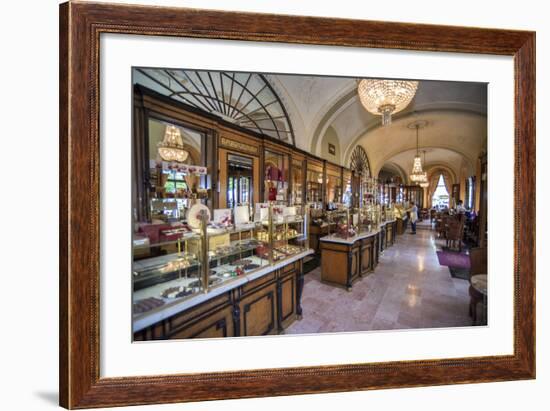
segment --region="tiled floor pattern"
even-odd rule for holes
[[[286,334],[295,334],[327,332],[382,330],[417,328],[472,326],[472,321],[468,314],[469,300],[468,289],[469,281],[452,278],[447,267],[439,266],[436,254],[436,248],[442,240],[435,239],[435,232],[428,230],[419,230],[417,235],[405,234],[398,236],[396,244],[384,251],[374,273],[355,282],[351,291],[320,283],[320,267],[306,275],[302,299],[303,319],[295,322],[285,330]]]

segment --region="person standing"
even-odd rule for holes
[[[411,234],[416,234],[416,225],[418,218],[418,209],[414,202],[410,202],[411,206],[410,208],[406,210],[410,213],[411,229]]]
[[[461,200],[459,200],[457,204],[456,209],[457,214],[464,214],[466,213],[466,209],[463,205],[463,201]]]

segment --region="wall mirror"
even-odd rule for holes
[[[204,164],[202,150],[205,145],[205,134],[175,122],[149,117],[147,123],[147,149],[149,161],[149,214],[151,220],[171,221],[183,218],[186,211],[196,199],[206,203],[208,195],[206,189],[206,183],[203,177],[192,172],[193,168]],[[175,161],[188,166],[186,170],[171,167],[170,164]]]

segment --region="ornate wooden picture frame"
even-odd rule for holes
[[[528,379],[535,378],[535,32],[304,17],[210,11],[189,9],[84,3],[62,3],[60,12],[60,405],[69,408],[82,408],[313,393]],[[406,361],[208,373],[112,378],[100,378],[99,276],[100,212],[99,174],[99,62],[101,33],[109,33],[308,44],[444,52],[474,53],[513,56],[515,76],[515,162],[514,315],[514,355],[451,359]]]

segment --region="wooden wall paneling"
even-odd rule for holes
[[[146,109],[144,107],[140,96],[134,96],[133,100],[134,108],[132,113],[133,117],[132,126],[133,124],[132,137],[132,207],[135,212],[134,216],[137,221],[150,221],[150,208],[146,206],[149,202],[149,177],[148,144],[145,143],[148,141],[148,133]]]
[[[219,131],[216,129],[211,129],[207,135],[207,139],[210,143],[207,147],[208,150],[205,162],[208,168],[208,174],[205,178],[207,179],[205,186],[210,187],[211,191],[209,198],[211,202],[210,206],[212,210],[222,208],[219,203],[220,197],[220,189],[219,184],[220,180],[219,155],[219,151],[218,147],[219,141]]]
[[[297,272],[296,277],[296,309],[297,319],[302,319],[302,306],[301,302],[304,285],[303,259],[301,259],[297,262],[297,266],[296,268]]]
[[[218,208],[222,209],[227,208],[227,195],[228,177],[227,166],[228,150],[224,148],[218,148],[217,160],[218,168],[218,189],[215,194],[216,197],[218,197],[217,204],[218,202]]]
[[[279,334],[296,319],[296,271],[293,270],[285,275],[281,272],[280,276],[277,283],[277,296],[278,326]]]
[[[294,171],[295,167],[300,168],[302,177],[300,182],[301,186],[301,191],[302,205],[306,205],[306,183],[307,173],[305,161],[306,156],[302,154],[295,150],[291,152],[290,164],[289,179],[289,201],[290,199],[290,195],[294,190]]]

